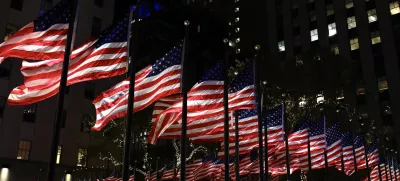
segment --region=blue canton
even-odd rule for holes
[[[35,32],[40,31],[44,31],[56,24],[67,24],[69,23],[71,4],[68,0],[62,0],[51,9],[41,15],[34,20],[34,30]]]
[[[352,146],[353,146],[353,137],[351,133],[349,132],[342,134],[342,143],[343,147]]]
[[[326,137],[327,145],[329,146],[333,144],[339,140],[341,140],[341,136],[340,125],[338,122],[336,123],[331,127],[327,129],[326,133]]]
[[[95,46],[97,48],[107,43],[120,42],[127,42],[128,39],[127,34],[128,30],[128,26],[130,26],[129,19],[129,14],[128,14],[121,20],[118,23],[114,24],[108,28],[103,31],[102,32],[99,36],[99,39]]]
[[[253,85],[254,85],[253,67],[252,64],[250,64],[230,83],[229,88],[229,92],[232,93],[237,92],[243,89],[248,86]]]
[[[369,149],[367,150],[367,154],[371,154],[372,153],[376,150],[378,149],[378,145],[377,142],[374,142],[374,143],[370,145]]]
[[[356,149],[361,147],[364,146],[364,142],[363,138],[364,140],[363,136],[356,136],[354,140],[354,144]]]
[[[214,154],[208,155],[202,158],[202,163],[207,163],[205,162],[214,161],[212,162],[216,161],[217,157],[217,153],[212,153]]]
[[[243,119],[250,117],[257,116],[257,109],[253,109],[249,110],[240,110],[236,111],[236,115],[237,113],[238,115],[239,122],[242,118]]]
[[[152,65],[152,69],[151,73],[146,76],[149,77],[154,76],[159,74],[168,68],[175,65],[180,65],[181,63],[182,48],[182,44],[176,45],[173,49],[160,59],[155,62],[156,63]]]
[[[321,120],[314,121],[310,123],[310,137],[317,136],[325,134],[325,119],[319,119]]]
[[[263,125],[265,124],[265,121],[267,121],[267,127],[270,127],[283,126],[283,105],[281,105],[277,107],[272,109],[267,110],[264,115],[262,119],[263,119],[264,124]]]
[[[206,81],[213,81],[211,80],[218,81],[223,81],[224,79],[224,74],[223,65],[222,61],[218,61],[216,65],[207,72],[198,83],[200,83]]]

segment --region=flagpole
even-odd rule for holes
[[[363,137],[364,150],[366,165],[366,169],[369,170],[368,157],[366,142],[364,135]],[[361,119],[360,122],[362,133],[363,131],[364,124]],[[368,176],[368,181],[371,181],[371,178],[369,173]]]
[[[260,98],[261,98],[260,94],[259,73],[258,69],[257,64],[260,58],[260,46],[256,44],[255,48],[256,52],[255,58],[253,60],[253,71],[254,75],[255,95],[255,104],[257,109],[258,119],[258,134],[259,154],[259,166],[260,174],[259,179],[260,181],[264,181],[264,165],[263,160],[264,162],[263,155],[263,142],[262,137],[263,139],[262,128],[262,122]]]
[[[385,167],[385,171],[386,181],[389,181],[388,173],[387,166],[388,164],[386,154],[386,148],[383,149],[385,149],[384,152],[384,157],[385,161],[384,159],[385,165],[384,164]]]
[[[137,31],[138,23],[138,17],[139,13],[140,0],[137,0],[135,15],[135,23],[133,23],[134,28],[133,29],[132,36],[134,39],[132,46],[132,52],[130,50],[130,41],[131,29],[132,25],[131,25],[133,13],[133,7],[130,8],[130,12],[128,24],[127,39],[127,61],[129,64],[129,89],[128,100],[127,117],[125,120],[124,147],[123,164],[123,168],[122,175],[123,181],[128,181],[130,176],[129,174],[130,160],[130,148],[132,140],[132,129],[133,125],[134,103],[134,98],[135,76],[135,62],[137,57],[136,53],[137,49],[137,43],[136,39],[138,38],[138,29]],[[132,158],[135,158],[134,152],[133,150]],[[132,53],[131,59],[130,57],[131,53]]]
[[[54,171],[56,167],[56,163],[58,150],[59,139],[60,137],[62,117],[63,117],[64,103],[65,94],[66,92],[69,62],[70,60],[70,55],[73,47],[76,27],[78,19],[79,4],[79,0],[71,0],[72,4],[70,7],[70,15],[69,19],[68,28],[67,41],[65,46],[64,59],[62,66],[58,98],[55,121],[53,125],[52,141],[51,144],[49,161],[48,165],[47,180],[50,181],[54,180]]]
[[[239,123],[237,111],[234,111],[235,121],[235,162],[236,168],[235,166],[236,181],[240,181],[240,173],[239,168],[240,170],[239,159],[239,127]]]
[[[266,181],[269,181],[269,170],[268,163],[269,165],[268,154],[268,120],[265,120],[264,127],[264,143],[265,147],[264,151],[265,159],[265,166],[266,174],[265,172]],[[263,81],[262,84],[260,80],[260,85],[262,85],[261,96],[261,114],[263,118],[264,116],[266,111],[264,106],[265,96],[265,91],[266,81]]]
[[[289,181],[291,180],[290,165],[289,148],[288,140],[288,136],[286,128],[285,115],[286,99],[286,95],[284,92],[282,95],[284,98],[282,106],[283,106],[282,111],[283,128],[284,132],[285,145],[286,159],[286,163],[287,177],[287,181]]]
[[[187,97],[186,78],[185,80],[187,73],[186,66],[188,54],[189,44],[189,36],[190,24],[189,20],[184,21],[185,28],[184,33],[185,33],[183,42],[183,46],[181,60],[181,83],[182,105],[182,120],[181,135],[180,142],[181,140],[180,154],[180,158],[181,162],[180,167],[180,181],[184,181],[186,177],[186,151],[187,119]]]
[[[228,100],[228,75],[229,55],[229,44],[227,39],[224,39],[224,43],[226,44],[224,67],[223,69],[224,71],[224,91],[223,95],[224,105],[224,166],[225,170],[224,174],[224,178],[227,179],[229,178],[229,118],[228,111],[229,113]]]

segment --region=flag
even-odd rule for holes
[[[339,122],[336,122],[334,125],[326,130],[326,143],[327,145],[326,152],[328,164],[328,166],[334,166],[339,165],[341,164],[342,146],[342,142],[341,135],[340,126]]]
[[[241,110],[246,109],[251,109],[255,108],[255,96],[254,81],[254,77],[253,64],[249,63],[244,70],[241,71],[236,78],[234,78],[232,82],[228,85],[229,89],[228,99],[229,111]],[[223,109],[222,107],[221,111],[223,114]]]
[[[370,180],[373,181],[380,181],[379,174],[379,168],[378,166],[374,166],[370,173]],[[380,165],[381,169],[380,169],[381,171],[382,181],[386,181],[385,172],[385,165],[383,164]],[[362,181],[368,181],[368,177],[365,177],[367,178],[362,179]]]
[[[145,108],[161,98],[180,92],[181,52],[182,46],[181,44],[172,49],[172,50],[154,64],[143,69],[135,74],[135,83],[134,112],[137,112]],[[96,108],[96,122],[92,130],[100,130],[110,122],[111,120],[125,116],[127,113],[127,106],[129,90],[129,77],[118,84],[98,96],[93,102]]]
[[[219,174],[220,167],[215,165],[221,160],[219,160],[216,158],[216,154],[212,154],[207,156],[202,159],[202,164],[193,172],[194,178],[195,180],[199,180],[208,179],[216,177],[217,174]]]
[[[70,11],[72,5],[69,0],[62,0],[48,11],[38,17],[30,23],[15,33],[2,43],[0,45],[0,65],[7,57],[13,57],[22,59],[37,60],[43,60],[58,59],[63,57],[67,40],[68,28],[71,13]]]
[[[355,152],[356,158],[357,169],[361,170],[362,169],[363,169],[362,165],[365,164],[365,154],[366,154],[364,149],[364,137],[362,136],[356,136],[354,139]]]
[[[264,115],[263,118],[264,123],[265,121],[267,122],[267,126],[268,146],[272,146],[283,142],[284,140],[284,113],[284,108],[283,103],[282,105],[272,109],[267,110],[264,118]]]
[[[355,172],[354,167],[354,163],[353,144],[353,135],[349,132],[342,134],[342,150],[344,166],[344,173],[349,176],[353,174]],[[338,164],[337,163],[336,168],[341,171],[342,168],[340,164]]]
[[[368,166],[371,168],[379,163],[379,159],[378,144],[375,142],[371,144],[369,149],[367,150]],[[364,159],[357,163],[359,165],[357,165],[359,169],[365,169],[366,167],[366,165],[365,156]]]
[[[216,108],[221,107],[223,102],[223,90],[224,92],[223,80],[224,76],[222,66],[223,66],[220,60],[212,69],[205,74],[201,80],[197,82],[187,94],[188,122],[190,124],[190,117],[196,116],[200,119],[206,119],[214,116],[211,116],[213,112],[212,110]],[[182,101],[178,101],[164,111],[162,114],[158,115],[157,120],[153,123],[151,133],[152,133],[149,137],[149,143],[155,144],[157,140],[165,131],[168,128],[174,123],[178,123],[178,121],[181,121],[181,111]]]
[[[72,52],[68,70],[67,85],[70,85],[86,81],[94,80],[116,76],[123,74],[127,71],[127,43],[128,39],[127,35],[128,27],[130,24],[128,15],[123,20],[103,31],[99,37],[88,41]],[[11,105],[28,105],[49,98],[58,93],[61,79],[63,59],[54,59],[37,62],[30,62],[24,61],[22,64],[21,71],[24,76],[24,85],[18,87],[11,91],[7,102]]]

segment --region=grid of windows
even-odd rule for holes
[[[316,29],[312,30],[310,32],[311,39],[311,42],[319,40],[318,39],[318,30]]]
[[[87,149],[83,148],[79,148],[81,149],[78,149],[78,153],[77,166],[84,167],[86,167],[87,163]]]
[[[356,27],[356,21],[355,16],[350,16],[352,17],[348,17],[347,20],[348,25],[348,29],[351,29]]]
[[[389,6],[391,14],[392,15],[394,15],[400,13],[400,10],[399,3],[397,0],[392,2],[389,4]]]
[[[355,50],[359,49],[359,45],[358,38],[352,38],[354,39],[350,39],[350,44],[352,52],[354,50]]]
[[[278,44],[278,48],[279,52],[281,52],[285,51],[285,43],[282,39],[282,41],[279,41]]]
[[[17,155],[17,159],[24,160],[29,160],[30,156],[31,145],[31,141],[24,140],[20,140],[19,143],[18,151]]]
[[[367,11],[369,24],[370,23],[377,21],[378,19],[376,12],[376,9],[372,9],[368,11]]]
[[[333,36],[337,34],[336,25],[336,23],[332,23],[328,25],[329,36]]]
[[[372,44],[376,44],[381,43],[381,39],[380,36],[379,31],[374,31],[376,32],[371,32],[371,42]]]

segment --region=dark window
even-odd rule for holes
[[[10,61],[7,61],[1,64],[0,65],[0,78],[3,78],[8,80],[10,77],[11,73],[11,69],[12,65]]]
[[[22,11],[23,7],[23,2],[25,1],[21,0],[11,0],[11,4],[10,7],[16,10],[21,11]]]
[[[90,115],[86,114],[84,114],[82,115],[81,126],[81,132],[89,133],[91,128],[90,121],[91,123],[91,119]]]
[[[36,116],[37,106],[36,104],[33,104],[25,106],[23,114],[23,121],[26,122],[34,123],[36,120]]]
[[[94,17],[93,16],[92,25],[91,36],[96,37],[100,35],[101,31],[102,23],[100,18]]]
[[[63,110],[62,118],[61,127],[64,128],[65,128],[66,124],[67,116],[67,111],[65,110]]]
[[[6,102],[6,98],[2,96],[0,96],[0,119],[2,116],[5,108]]]
[[[4,41],[6,40],[14,33],[18,30],[18,27],[12,24],[8,24],[6,25],[5,34]]]
[[[95,5],[99,7],[103,7],[104,3],[104,0],[95,0]]]
[[[94,89],[95,91],[95,87],[94,83],[90,83],[89,82],[85,83],[85,85],[84,98],[87,99],[91,100],[94,99],[94,93],[95,95]]]

